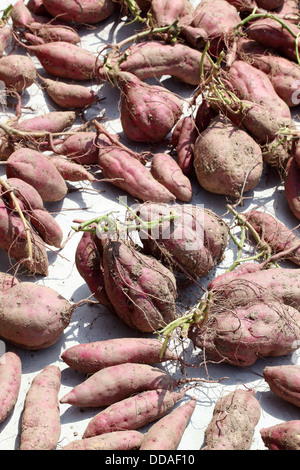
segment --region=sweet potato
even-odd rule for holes
[[[185,202],[190,202],[193,196],[193,192],[191,183],[189,179],[182,171],[180,167],[177,163],[169,154],[165,153],[156,153],[153,157],[151,162],[151,166],[150,170],[155,179],[165,186],[171,193],[175,195],[178,200]]]
[[[94,416],[89,422],[82,436],[83,439],[119,430],[136,430],[160,418],[170,411],[179,400],[184,396],[184,392],[179,392],[160,389],[162,390],[150,390],[136,394],[130,397],[115,403],[109,406]]]
[[[164,75],[169,75],[189,85],[199,85],[201,57],[202,59],[202,52],[183,43],[178,42],[170,44],[155,39],[151,41],[146,41],[131,45],[121,55],[122,60],[120,62],[119,67],[121,71],[129,72],[137,76],[141,80],[154,77],[160,77]],[[107,72],[104,66],[99,69],[98,74],[100,78],[107,79]],[[207,58],[204,58],[204,70],[207,71],[210,65]],[[109,64],[116,68],[117,58],[113,57]]]
[[[4,273],[0,272],[0,292],[4,292],[20,282],[16,277],[8,273]]]
[[[107,294],[118,316],[130,327],[138,330],[142,332],[153,332],[161,328],[177,317],[175,300],[177,296],[177,292],[176,281],[173,273],[155,258],[141,253],[124,241],[115,241],[111,240],[105,244],[103,252],[104,281]]]
[[[260,430],[261,437],[266,447],[270,450],[300,450],[300,420],[291,420],[274,425]]]
[[[71,368],[87,374],[94,373],[104,368],[124,363],[153,364],[177,359],[177,355],[167,348],[161,357],[162,345],[161,340],[150,338],[127,338],[115,338],[107,340],[88,343],[84,343],[72,346],[64,351],[61,355],[62,360]]]
[[[95,176],[82,165],[61,156],[54,155],[48,156],[47,157],[51,164],[53,164],[63,178],[65,180],[73,182],[84,181],[95,182],[96,180]]]
[[[26,5],[30,12],[34,14],[34,15],[43,16],[49,16],[49,19],[51,19],[50,16],[45,8],[43,4],[43,0],[28,0],[26,4]]]
[[[222,259],[228,240],[228,229],[225,223],[213,212],[198,206],[188,204],[167,206],[169,205],[147,203],[137,206],[137,214],[142,221],[147,222],[153,220],[157,220],[161,217],[166,217],[165,221],[161,223],[159,227],[153,228],[148,231],[143,228],[140,232],[140,238],[142,242],[145,253],[153,255],[162,260],[175,271],[186,273],[195,277],[203,276],[212,270],[215,265]],[[171,222],[166,218],[172,214],[176,215],[174,221]]]
[[[131,450],[137,450],[139,449],[144,436],[142,432],[134,430],[126,430],[122,431],[117,431],[88,438],[75,440],[64,446],[61,450],[101,450],[105,451],[120,450],[126,451]]]
[[[298,26],[287,20],[283,20],[290,30],[282,27],[281,23],[271,18],[261,18],[254,21],[246,27],[245,32],[248,37],[255,40],[260,44],[269,48],[274,49],[284,56],[297,62],[296,45],[297,44],[299,48],[299,38],[295,39],[298,35]],[[291,30],[295,36],[291,35]]]
[[[61,373],[59,367],[54,365],[50,365],[45,367],[42,371],[35,376],[26,395],[24,405],[21,422],[20,450],[55,450],[57,446],[61,431],[60,413],[59,408],[58,395],[61,383]]]
[[[183,116],[177,123],[172,133],[172,145],[176,148],[177,160],[178,164],[182,171],[185,175],[190,176],[193,170],[193,161],[194,157],[193,148],[195,142],[198,135],[197,125],[193,117],[189,116]]]
[[[28,25],[26,30],[31,36],[26,36],[26,32],[24,34],[26,39],[30,38],[33,42],[35,37],[39,42],[39,44],[59,41],[66,42],[70,43],[75,45],[80,43],[81,39],[77,32],[72,27],[63,25],[41,24],[37,22],[33,22]],[[32,44],[36,44],[34,41]],[[32,38],[33,34],[34,38]]]
[[[89,132],[79,132],[74,135],[67,137],[57,150],[57,154],[58,153],[67,157],[77,163],[86,164],[98,164],[98,149],[94,142],[97,138],[96,132],[91,131]],[[106,137],[102,135],[101,138],[107,141],[107,143],[111,143]]]
[[[263,369],[263,375],[265,380],[268,384],[272,392],[284,400],[295,405],[296,406],[300,407],[300,365],[293,364],[289,365],[268,366]]]
[[[9,41],[12,37],[12,27],[8,25],[7,25],[0,27],[0,58],[2,57],[6,47]]]
[[[281,6],[277,8],[274,12],[276,16],[282,19],[286,20],[286,19],[293,23],[297,25],[299,21],[299,5],[298,0],[284,0],[281,5]]]
[[[0,423],[4,422],[12,412],[18,399],[20,390],[22,373],[22,364],[19,355],[14,352],[5,352],[0,358],[0,382],[1,386],[0,399]]]
[[[36,68],[34,63],[30,57],[17,54],[11,54],[0,57],[0,78],[4,83],[8,91],[24,92],[23,91],[28,88],[35,82],[36,78]]]
[[[104,280],[104,272],[102,259],[103,255],[103,247],[100,240],[98,239],[97,235],[90,232],[84,232],[77,246],[75,254],[75,259],[76,267],[81,277],[83,278],[94,297],[98,300],[100,304],[104,306],[110,311],[115,312],[111,302],[108,297],[105,289]]]
[[[18,121],[14,126],[18,130],[26,132],[42,132],[57,133],[62,131],[68,128],[75,122],[76,118],[76,113],[73,111],[51,111],[29,118]]]
[[[53,216],[45,209],[34,209],[30,214],[30,220],[32,225],[46,244],[58,248],[62,248],[63,234],[62,228],[60,226]]]
[[[152,0],[149,10],[153,20],[153,24],[158,28],[171,25],[177,20],[179,27],[190,24],[192,22],[194,15],[194,8],[192,3],[188,0]]]
[[[170,132],[182,114],[183,108],[183,104],[182,99],[172,92],[159,85],[150,85],[142,81],[130,72],[119,72],[116,78],[122,93],[122,100],[120,110],[120,118],[122,127],[124,132],[129,139],[139,142],[155,143],[162,142]]]
[[[50,96],[52,100],[62,108],[84,108],[89,106],[95,103],[99,99],[96,93],[91,89],[83,85],[66,83],[61,81],[52,80],[48,78],[40,77],[44,88],[47,94]]]
[[[238,276],[253,272],[257,272],[258,271],[262,268],[260,264],[259,263],[249,262],[244,262],[244,263],[240,265],[231,271],[227,271],[213,279],[208,283],[207,288],[209,290],[218,289],[220,286],[221,290],[223,285],[225,281],[226,283],[237,278]]]
[[[256,3],[259,8],[263,8],[262,9],[271,11],[277,9],[275,8],[279,8],[283,3],[283,0],[256,0]]]
[[[186,427],[196,407],[196,399],[191,398],[188,402],[176,408],[168,414],[161,418],[155,423],[150,428],[145,435],[140,447],[140,450],[176,450],[184,433]]]
[[[65,403],[76,406],[83,407],[105,407],[129,397],[133,394],[148,390],[166,389],[172,390],[179,384],[167,372],[151,365],[134,363],[125,363],[107,367],[96,372],[80,383],[60,399],[60,403]]]
[[[277,219],[270,214],[264,211],[252,210],[243,214],[243,215],[260,236],[262,242],[266,242],[270,248],[272,253],[283,253],[283,259],[286,259],[300,266],[300,240],[296,234]]]
[[[15,27],[19,27],[23,28],[30,24],[30,23],[34,21],[34,17],[32,15],[30,11],[25,4],[23,0],[17,0],[14,4],[12,8],[10,16],[12,20],[14,28]]]
[[[22,206],[26,210],[40,209],[44,209],[43,201],[40,195],[37,191],[33,186],[18,178],[7,178],[6,182],[12,189],[18,201]],[[11,208],[14,208],[14,204],[12,202],[8,191],[7,194],[3,188],[2,193],[2,197],[6,199]]]
[[[49,202],[58,201],[62,199],[67,195],[68,189],[65,181],[56,168],[42,153],[28,148],[20,148],[11,154],[6,163],[6,174],[8,178],[16,177],[23,180],[34,187],[39,193],[43,200]]]
[[[25,350],[36,350],[45,348],[54,344],[61,336],[64,330],[69,325],[74,308],[71,304],[56,291],[49,287],[28,282],[21,282],[0,295],[0,320],[1,318],[0,334],[5,340]]]
[[[88,24],[94,24],[103,21],[113,14],[116,9],[116,3],[111,0],[82,0],[79,5],[76,0],[72,0],[67,2],[59,0],[43,0],[43,5],[51,16],[56,17],[58,16],[66,22],[70,22]]]
[[[300,168],[294,156],[292,155],[288,162],[286,166],[286,172],[284,180],[285,196],[289,207],[294,216],[298,219],[300,219],[299,189],[300,177],[299,179],[300,173]]]
[[[257,2],[256,4],[255,0],[227,0],[227,2],[234,6],[240,12],[252,12],[257,6]]]
[[[256,187],[262,177],[263,163],[261,148],[249,134],[234,124],[226,116],[220,115],[212,120],[207,128],[200,134],[195,143],[194,148],[194,165],[197,179],[201,187],[212,193],[230,196],[238,198],[245,192],[252,190]]]
[[[212,418],[205,431],[205,445],[201,450],[250,450],[253,438],[254,430],[260,418],[261,410],[259,401],[255,397],[255,391],[252,389],[237,389],[218,399],[215,405]]]
[[[30,224],[28,224],[32,253],[30,253],[26,231],[23,223],[20,217],[13,214],[1,198],[0,200],[0,247],[8,254],[9,259],[13,259],[29,273],[40,274],[44,276],[48,275],[48,259],[46,249],[43,241],[36,233]]]

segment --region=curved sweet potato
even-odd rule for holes
[[[176,148],[177,156],[177,161],[179,166],[184,174],[188,176],[192,173],[193,169],[194,151],[194,144],[198,135],[199,131],[198,127],[199,123],[190,116],[185,116],[179,120],[175,126],[172,133],[172,145]],[[199,122],[199,115],[198,120]]]

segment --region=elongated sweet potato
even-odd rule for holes
[[[259,402],[255,397],[255,391],[252,389],[237,389],[218,399],[215,405],[212,418],[205,431],[205,445],[201,450],[250,450],[253,438],[254,430],[260,418],[261,410]]]
[[[195,277],[202,276],[210,272],[215,265],[222,259],[228,239],[228,229],[225,223],[213,212],[198,206],[188,204],[167,206],[169,205],[147,203],[137,206],[137,213],[140,219],[146,222],[153,220],[157,220],[161,217],[165,218],[166,220],[161,223],[159,227],[153,228],[148,231],[143,228],[140,232],[140,236],[144,249],[145,253],[155,256],[162,260],[176,271],[187,273]],[[168,219],[173,214],[175,218],[171,223]]]
[[[162,390],[152,390],[139,393],[111,405],[94,416],[89,422],[83,434],[83,439],[98,435],[100,435],[118,430],[136,430],[160,418],[170,411],[179,400],[184,396],[183,392],[179,392],[160,389]]]
[[[58,248],[62,247],[63,236],[63,232],[61,227],[55,219],[47,210],[43,209],[35,209],[30,212],[29,216],[32,225],[46,244]]]
[[[177,292],[176,281],[173,273],[155,258],[141,253],[124,241],[116,241],[110,240],[105,244],[103,252],[104,281],[107,294],[117,314],[129,327],[137,329],[142,332],[153,332],[161,328],[177,317],[175,300],[177,296]]]
[[[0,358],[0,381],[1,385],[0,398],[0,423],[4,422],[12,412],[18,399],[20,390],[22,373],[22,364],[19,355],[14,352],[5,352]]]
[[[176,149],[177,156],[177,160],[178,164],[182,171],[185,175],[190,176],[194,168],[193,164],[194,156],[194,144],[198,135],[199,131],[198,124],[191,116],[183,116],[177,123],[172,133],[172,144]]]
[[[21,92],[28,88],[35,82],[36,78],[36,68],[34,63],[30,57],[17,54],[11,54],[0,57],[0,78],[5,84],[8,91],[12,91]]]
[[[44,209],[43,201],[40,195],[34,187],[28,183],[18,178],[7,178],[6,182],[12,189],[19,202],[23,207],[28,210],[39,209]],[[2,195],[7,201],[11,208],[14,207],[9,196],[9,192],[5,193],[5,189],[2,189]]]
[[[171,193],[175,195],[178,200],[185,202],[190,202],[193,196],[193,192],[191,183],[189,179],[182,171],[180,167],[177,163],[169,154],[165,153],[156,153],[153,157],[151,162],[151,166],[150,170],[155,179],[165,186]]]
[[[73,182],[84,181],[95,182],[96,180],[95,176],[82,165],[73,161],[70,161],[70,159],[55,155],[47,156],[51,164],[53,164],[63,178],[65,180]]]
[[[55,133],[60,132],[71,126],[76,120],[76,113],[73,111],[53,111],[22,120],[13,126],[17,129],[22,131],[29,132],[39,131],[44,132]]]
[[[15,27],[21,27],[21,28],[25,27],[34,21],[34,17],[32,15],[30,11],[24,3],[24,0],[17,0],[14,4],[12,8],[10,16],[12,20],[14,28]]]
[[[129,450],[137,450],[139,449],[144,436],[142,432],[134,430],[125,430],[123,431],[117,431],[88,438],[75,440],[64,446],[61,450],[90,450],[101,450],[105,451],[120,450],[128,451]]]
[[[291,420],[274,425],[260,430],[261,437],[266,447],[270,450],[300,450],[300,420]]]
[[[96,93],[91,89],[82,85],[76,84],[65,83],[61,81],[60,82],[46,78],[40,77],[43,85],[46,92],[52,99],[52,100],[62,108],[84,108],[89,106],[95,103],[98,99],[97,93]]]
[[[62,352],[61,357],[66,364],[73,369],[89,374],[94,373],[101,369],[115,365],[124,363],[153,364],[177,359],[177,355],[167,348],[161,357],[162,344],[160,340],[151,338],[127,338],[115,338],[107,340],[80,344],[73,346]]]
[[[150,428],[145,435],[140,447],[140,450],[176,450],[178,446],[190,419],[196,407],[196,400],[193,398],[186,403],[176,408],[168,414],[161,418],[155,423]]]
[[[60,0],[43,0],[43,5],[51,16],[56,17],[58,16],[66,22],[71,22],[89,24],[94,24],[104,20],[113,14],[116,9],[116,3],[111,0],[81,0],[80,5],[76,0],[72,0],[67,2],[63,2]]]
[[[58,149],[57,148],[57,153],[63,155],[77,163],[86,164],[98,164],[98,149],[94,142],[97,138],[96,132],[79,132],[74,135],[67,137]],[[105,136],[101,135],[101,139],[107,140],[107,143],[111,143]]]
[[[158,28],[171,25],[177,20],[179,27],[190,24],[192,22],[194,15],[194,8],[192,3],[188,0],[151,0],[151,5],[149,11],[152,17],[154,25]]]
[[[52,288],[28,282],[21,282],[0,295],[0,320],[1,318],[0,334],[5,340],[23,349],[30,350],[36,350],[48,347],[57,342],[64,330],[69,325],[74,308],[71,304]]]
[[[49,159],[40,152],[27,148],[20,148],[11,154],[7,161],[6,168],[6,174],[8,178],[16,177],[23,180],[35,188],[39,193],[42,199],[49,202],[58,201],[62,199],[66,196],[68,189],[65,181],[56,168],[49,160]]]
[[[296,218],[300,220],[300,203],[299,198],[300,168],[296,160],[294,155],[292,155],[288,162],[286,166],[286,172],[284,181],[285,193],[286,200],[291,211]]]
[[[55,450],[57,446],[61,431],[60,413],[59,409],[58,394],[61,383],[61,373],[59,368],[53,364],[45,367],[42,371],[35,376],[26,395],[23,410],[21,423],[20,450]]]
[[[261,148],[248,133],[232,123],[226,116],[220,115],[212,120],[206,129],[200,134],[195,143],[194,148],[194,165],[197,178],[200,185],[209,192],[226,195],[234,197],[240,197],[243,193],[254,189],[257,185],[262,177],[263,163]]]
[[[61,41],[66,42],[73,44],[79,44],[81,40],[79,35],[74,29],[69,26],[62,25],[42,24],[35,22],[31,22],[27,27],[27,31],[29,31],[31,40],[32,41],[35,39],[39,41],[39,44],[51,42]],[[25,32],[26,39],[28,39],[29,35],[27,37]],[[35,42],[32,42],[32,44],[36,44]],[[34,38],[32,38],[33,34]]]
[[[102,407],[107,406],[129,397],[133,394],[148,390],[166,389],[173,390],[177,385],[177,381],[172,378],[166,371],[152,365],[133,363],[125,363],[107,367],[96,372],[75,387],[60,399],[60,403],[65,403],[81,407]]]
[[[300,407],[300,365],[292,364],[290,365],[272,366],[268,366],[263,369],[263,375],[265,380],[268,384],[272,392],[284,400],[295,405],[296,406]]]

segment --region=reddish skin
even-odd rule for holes
[[[38,209],[43,210],[44,208],[43,201],[40,195],[37,191],[33,186],[18,178],[7,178],[6,181],[12,188],[16,197],[18,198],[18,201],[22,203],[25,209],[29,210]],[[11,198],[6,193],[6,197],[9,201]],[[13,203],[11,203],[11,207],[13,207]]]
[[[47,24],[44,25],[36,22],[32,22],[27,28],[29,32],[37,38],[41,40],[40,44],[52,42],[59,41],[67,42],[75,45],[80,43],[80,37],[76,31],[72,28],[68,26]]]
[[[60,132],[71,126],[75,122],[76,118],[76,113],[73,111],[52,111],[41,115],[19,121],[19,122],[13,126],[18,130],[32,132],[37,131],[53,133]]]
[[[19,394],[21,382],[22,374],[22,365],[21,361],[19,357],[16,353],[12,352],[6,352],[1,356],[0,361],[0,381],[1,385],[0,396],[0,423],[4,422],[12,412],[17,401]]]
[[[39,235],[44,241],[48,245],[53,246],[57,248],[61,248],[63,239],[63,232],[60,226],[53,216],[49,212],[44,209],[34,209],[29,213],[31,224],[35,228]]]
[[[295,406],[300,407],[300,365],[295,365],[294,364],[290,365],[274,366],[265,367],[263,371],[263,375],[265,380],[268,384],[272,392],[284,400],[295,405]]]
[[[4,26],[0,28],[0,58],[1,58],[5,49],[7,45],[9,40],[12,39],[12,27],[8,26]]]
[[[81,0],[80,4],[75,0],[43,0],[44,6],[50,15],[54,17],[58,16],[63,20],[67,22],[71,22],[89,24],[94,24],[104,20],[111,16],[116,11],[116,3],[111,0]]]
[[[45,16],[49,15],[48,14],[43,4],[43,0],[28,0],[26,5],[30,12],[36,15]]]
[[[127,137],[132,140],[137,142],[158,143],[163,141],[172,129],[182,114],[183,106],[182,100],[178,96],[159,85],[150,85],[142,81],[130,72],[119,72],[116,77],[117,81],[120,86],[123,95],[120,112],[120,117],[123,130]]]
[[[260,431],[261,437],[266,447],[270,450],[300,450],[300,420],[290,420],[292,421],[283,422],[267,428],[262,428]]]
[[[286,167],[285,182],[284,180],[285,188],[285,196],[290,209],[296,218],[300,220],[300,200],[299,196],[300,192],[300,168],[294,156],[292,156],[289,160]]]
[[[36,68],[33,62],[30,57],[20,55],[16,54],[11,54],[6,56],[2,56],[0,59],[0,79],[5,83],[7,90],[13,90],[18,92],[22,92],[29,87],[35,82],[36,78]]]
[[[149,12],[152,16],[153,21],[155,27],[161,27],[173,24],[177,19],[179,27],[190,24],[192,22],[194,14],[194,8],[190,0],[151,0],[151,6]]]
[[[271,11],[282,6],[283,2],[283,0],[256,0],[256,3],[258,7],[263,9],[266,10],[271,10]]]
[[[178,164],[182,171],[185,175],[190,176],[193,170],[193,146],[195,142],[198,135],[198,129],[197,131],[195,120],[189,116],[185,116],[179,120],[174,129],[172,135],[172,143],[175,148],[176,146]]]
[[[87,374],[94,373],[104,368],[123,363],[131,363],[154,364],[177,359],[177,355],[168,348],[165,350],[163,356],[160,355],[162,347],[161,341],[153,338],[136,338],[119,338],[80,344],[70,347],[62,353],[61,357],[68,366],[74,369]]]
[[[69,160],[69,159],[62,157],[52,155],[48,157],[50,162],[54,165],[63,178],[63,179],[74,182],[83,181],[95,182],[96,178],[82,165],[78,163]]]
[[[25,350],[37,350],[46,348],[56,343],[69,323],[74,309],[58,292],[46,286],[33,284],[29,282],[21,282],[4,293],[0,298],[0,317],[1,321],[0,332],[1,336],[7,341]]]
[[[117,431],[88,438],[75,440],[65,446],[60,450],[102,450],[106,451],[119,450],[138,450],[143,440],[144,434],[138,431],[132,430],[128,430],[124,431]]]
[[[260,265],[255,263],[249,263],[251,262],[247,263],[244,263],[236,268],[232,271],[231,272],[227,272],[218,276],[211,281],[210,282],[207,287],[208,290],[218,289],[218,287],[222,287],[224,283],[225,282],[229,282],[232,280],[236,279],[241,275],[246,274],[250,272],[255,272],[261,269]]]
[[[152,160],[151,165],[150,171],[154,178],[166,187],[171,193],[175,195],[178,200],[185,202],[189,202],[192,200],[193,194],[191,183],[188,177],[184,175],[184,174],[180,167],[177,163],[169,154],[165,153],[159,153],[154,155]]]
[[[119,430],[136,430],[160,418],[170,411],[174,406],[184,395],[182,392],[178,392],[167,390],[149,390],[144,392],[138,393],[126,399],[116,402],[97,414],[91,419],[86,428],[82,437],[83,439],[102,434]],[[135,412],[139,409],[139,413]]]
[[[42,78],[42,82],[44,86],[46,92],[52,99],[52,100],[62,108],[84,108],[89,106],[95,103],[99,100],[97,93],[90,89],[82,85],[75,84],[71,84],[45,78]]]
[[[195,118],[195,124],[199,133],[203,132],[208,126],[211,121],[216,115],[216,113],[210,105],[207,100],[203,99],[199,106],[198,107]]]
[[[75,135],[67,137],[60,147],[57,149],[57,153],[63,155],[77,163],[83,164],[98,164],[98,154],[99,152],[97,146],[95,145],[95,141],[97,138],[97,132],[79,132]],[[111,141],[103,135],[101,135],[101,141],[104,143],[111,144]]]
[[[172,390],[179,384],[166,372],[149,364],[123,363],[101,369],[93,374],[74,388],[60,399],[60,403],[65,404],[65,403],[80,407],[102,407],[107,406],[129,397],[134,394],[148,390],[153,390],[162,389]]]
[[[0,292],[4,292],[20,282],[16,277],[7,273],[0,273]]]
[[[61,432],[60,413],[59,408],[58,395],[61,383],[61,374],[60,370],[57,366],[51,365],[46,367],[38,374],[34,378],[26,395],[23,409],[21,425],[20,450],[55,450],[57,446]]]
[[[32,22],[34,21],[34,17],[32,15],[30,11],[25,4],[23,0],[18,0],[13,6],[10,17],[11,17],[14,27],[22,27],[20,28],[26,27]]]
[[[186,403],[176,408],[168,414],[160,419],[155,423],[151,427],[147,432],[140,447],[140,450],[176,450],[178,446],[196,406],[196,399],[192,398]]]
[[[28,148],[21,148],[11,154],[7,161],[6,168],[6,174],[8,178],[15,177],[19,178],[31,185],[38,191],[43,201],[53,202],[61,200],[66,196],[68,189],[65,181],[56,168],[48,159],[48,158],[41,153]]]
[[[287,19],[292,23],[296,24],[297,25],[299,21],[299,4],[298,0],[284,0],[281,6],[276,9],[275,12],[276,16],[281,17],[279,18]]]
[[[211,420],[205,431],[205,445],[201,450],[250,450],[253,438],[254,430],[260,418],[261,411],[259,402],[255,397],[255,391],[252,389],[237,389],[220,398],[216,403],[213,411],[213,415]]]

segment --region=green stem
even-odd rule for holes
[[[142,23],[146,22],[147,21],[146,19],[141,17],[141,10],[135,0],[122,0],[122,4],[123,2],[128,8],[132,15],[133,15],[134,19],[132,22],[136,21]]]

